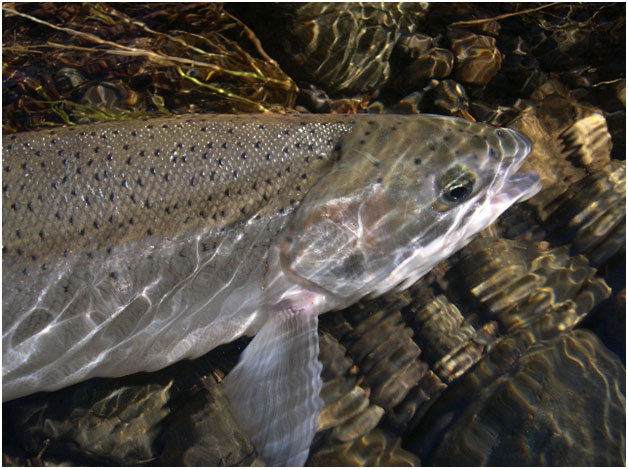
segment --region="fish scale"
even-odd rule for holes
[[[75,252],[86,246],[92,249],[113,247],[149,235],[173,235],[182,230],[192,231],[200,227],[226,227],[252,216],[292,207],[298,203],[331,159],[335,142],[351,128],[346,119],[303,117],[290,119],[267,116],[251,117],[222,116],[211,118],[159,119],[143,121],[94,124],[89,131],[75,128],[17,134],[3,140],[3,166],[5,174],[3,189],[3,244],[5,256],[44,257],[52,253]]]
[[[442,116],[209,115],[142,121],[128,121],[33,132],[3,137],[3,400],[8,400],[42,390],[55,390],[94,376],[110,377],[159,369],[184,358],[194,358],[244,335],[255,336],[223,383],[236,417],[264,461],[271,465],[302,465],[306,460],[322,404],[317,324],[319,314],[345,307],[362,298],[410,285],[496,219],[510,205],[538,191],[538,175],[517,173],[530,144],[515,132]]]

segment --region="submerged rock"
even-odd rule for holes
[[[501,466],[516,464],[527,465],[625,465],[625,369],[614,354],[610,353],[592,333],[579,329],[536,344],[527,349],[516,336],[505,340],[476,368],[447,391],[406,438],[406,447],[419,454],[425,464],[441,466],[452,465],[478,465]],[[589,416],[583,423],[582,414]]]

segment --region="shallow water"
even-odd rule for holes
[[[459,26],[449,35],[447,27],[456,21],[492,17],[512,13],[511,6],[435,5],[427,13],[381,12],[376,8],[346,15],[347,25],[367,20],[370,44],[383,39],[383,52],[373,62],[364,84],[383,82],[378,103],[335,88],[339,82],[314,77],[333,99],[299,81],[298,105],[311,111],[363,109],[421,110],[503,123],[520,116],[511,126],[523,132],[534,144],[529,164],[541,175],[545,190],[529,202],[513,208],[492,228],[409,290],[352,306],[347,310],[321,317],[320,335],[324,406],[308,465],[403,465],[421,462],[425,465],[625,464],[625,216],[625,80],[625,63],[616,48],[626,48],[620,20],[626,8],[603,6],[559,6],[495,21]],[[217,381],[234,366],[247,338],[193,361],[176,364],[159,372],[112,380],[95,379],[49,395],[35,395],[3,405],[3,457],[5,463],[46,462],[85,464],[250,464],[256,460],[251,444],[238,429]],[[109,68],[91,71],[81,65],[80,55],[61,54],[90,79],[71,89],[72,99],[96,107],[94,99],[113,91],[119,97],[103,100],[125,109],[134,99],[140,110],[154,109],[147,98],[155,88],[130,88],[123,76]],[[32,81],[40,81],[51,97],[51,85],[42,79],[37,68],[20,68],[20,54],[12,49],[16,74],[5,73],[5,130],[32,125],[33,99],[42,99]],[[124,13],[147,22],[153,30],[168,32],[189,27],[189,33],[199,34],[199,11],[184,6],[179,10],[148,11],[134,6]],[[180,95],[164,93],[171,108],[180,111],[225,109],[251,110],[251,104],[237,99],[218,99],[200,85]],[[249,79],[235,88],[225,79],[227,90],[269,107],[289,104],[295,88],[269,88],[261,93]],[[31,5],[29,14],[79,30],[83,13],[77,8],[43,13]],[[609,138],[584,125],[573,131],[580,142],[568,148],[569,128],[593,112],[602,115]],[[176,84],[179,74],[144,66],[157,87]],[[113,40],[112,11],[91,12],[101,20],[93,30]],[[6,16],[4,30],[23,34],[34,26],[28,19]],[[253,28],[268,51],[275,49],[243,8],[230,10]],[[282,22],[323,31],[328,22],[314,13],[314,23]],[[409,79],[410,71],[422,70],[434,63],[426,77]],[[129,59],[113,55],[106,60],[124,64]],[[47,108],[40,114],[49,118],[60,115]],[[389,69],[387,82],[376,74]],[[205,40],[194,45],[211,48]],[[383,23],[387,34],[376,33]],[[392,37],[401,45],[391,49]],[[64,69],[65,80],[75,76]],[[142,76],[141,67],[129,67]],[[286,18],[300,18],[293,11]],[[221,422],[208,428],[207,421]]]

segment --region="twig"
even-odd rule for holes
[[[509,13],[490,18],[472,20],[455,22],[449,25],[448,28],[462,27],[467,26],[475,25],[499,20],[511,17],[525,14],[530,13],[554,6],[559,4],[562,2],[553,2],[555,3],[546,4],[539,7],[534,8],[511,13]]]

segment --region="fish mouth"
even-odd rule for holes
[[[503,183],[497,192],[490,197],[490,203],[499,207],[505,204],[511,205],[517,202],[527,200],[537,194],[541,188],[539,176],[533,171],[519,172],[520,168],[531,150],[531,145],[528,139],[519,133],[511,129],[500,129],[500,142],[509,156],[503,159],[500,170],[505,174],[503,179]]]
[[[538,174],[533,171],[519,171],[524,161],[531,149],[531,144],[526,138],[514,130],[504,128],[497,131],[503,157],[499,165],[498,173],[493,185],[481,202],[481,206],[477,211],[465,228],[467,233],[474,233],[490,225],[513,204],[527,200],[537,194],[542,188]]]

